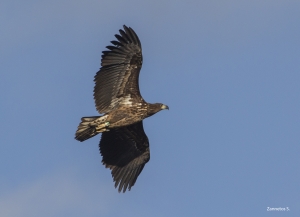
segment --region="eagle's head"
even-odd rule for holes
[[[147,104],[149,105],[148,108],[148,117],[162,110],[168,109],[169,111],[169,107],[168,106],[161,103],[156,103],[154,104]]]

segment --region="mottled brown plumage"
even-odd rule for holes
[[[144,131],[142,120],[164,109],[168,109],[168,106],[158,103],[152,104],[145,102],[140,93],[138,80],[141,67],[142,67],[142,50],[140,40],[134,31],[124,25],[124,30],[119,30],[120,35],[115,35],[118,41],[110,41],[115,46],[107,46],[108,51],[103,51],[101,62],[101,67],[94,79],[95,84],[94,91],[94,97],[96,108],[98,112],[104,114],[101,116],[83,117],[77,129],[75,138],[80,141],[84,141],[102,132],[102,136],[99,145],[101,154],[104,157],[102,161],[104,165],[112,170],[112,175],[115,182],[115,187],[119,186],[118,190],[124,192],[131,189],[145,165],[150,160],[149,141]]]

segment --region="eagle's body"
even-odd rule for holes
[[[115,35],[118,41],[111,41],[116,46],[106,46],[110,51],[103,51],[101,66],[95,77],[94,97],[97,110],[105,115],[99,116],[87,117],[83,117],[76,133],[76,140],[83,141],[96,135],[102,132],[102,137],[100,143],[100,151],[103,157],[103,164],[112,170],[116,188],[119,184],[119,190],[125,192],[127,188],[130,190],[144,166],[150,160],[149,141],[143,129],[142,120],[164,109],[169,107],[160,103],[151,104],[146,102],[140,94],[138,82],[139,74],[142,64],[142,55],[141,44],[135,32],[130,28],[124,26],[124,31],[120,29],[120,35]]]

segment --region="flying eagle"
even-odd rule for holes
[[[142,97],[140,93],[138,80],[140,71],[142,66],[142,50],[140,41],[133,29],[124,25],[124,30],[120,29],[120,35],[115,35],[116,40],[110,42],[115,46],[107,46],[108,51],[102,51],[101,67],[94,77],[94,98],[97,111],[103,116],[83,117],[77,129],[75,139],[82,142],[102,132],[102,135],[99,146],[100,152],[103,157],[102,163],[111,170],[115,185],[119,192],[129,190],[135,183],[139,175],[150,158],[149,143],[148,138],[143,129],[143,120],[164,109],[169,109],[167,105],[160,103],[151,104],[146,102]]]

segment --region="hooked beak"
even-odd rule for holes
[[[169,107],[166,105],[162,105],[161,108],[164,109],[168,109],[169,111]]]

